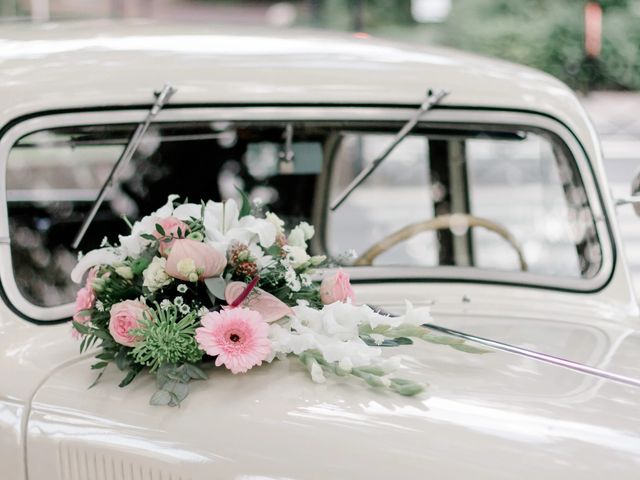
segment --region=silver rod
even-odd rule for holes
[[[426,323],[421,326],[449,335],[480,344],[493,349],[512,353],[538,360],[542,362],[558,366],[575,371],[603,378],[627,385],[640,387],[640,380],[618,374],[613,373],[576,362],[558,357],[537,352],[523,348],[476,336],[429,323]]]
[[[401,129],[395,136],[390,144],[370,165],[357,175],[354,179],[338,197],[333,203],[330,208],[334,212],[359,185],[367,179],[404,138],[410,133],[417,124],[423,114],[430,110],[449,94],[449,92],[441,89],[434,92],[429,90],[425,99],[414,115]]]
[[[640,195],[633,195],[635,196],[623,197],[615,199],[615,205],[618,206],[629,204],[640,204]]]
[[[154,103],[143,121],[137,127],[125,149],[114,165],[109,174],[93,204],[91,209],[78,232],[72,244],[72,248],[77,249],[102,204],[108,188],[112,185],[113,180],[120,169],[129,162],[136,150],[141,140],[153,119],[176,91],[170,84],[165,84],[162,90],[156,94],[156,99]]]

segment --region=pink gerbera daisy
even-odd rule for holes
[[[209,312],[201,318],[202,327],[196,328],[196,339],[201,349],[211,356],[217,356],[215,363],[216,366],[224,365],[235,374],[245,372],[254,366],[259,365],[266,359],[270,352],[271,348],[268,336],[268,325],[258,312],[245,308],[234,308],[217,312]]]

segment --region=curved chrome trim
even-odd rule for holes
[[[523,125],[541,128],[559,136],[568,147],[576,162],[596,221],[596,228],[603,252],[601,270],[591,279],[558,278],[516,273],[517,279],[511,279],[507,272],[475,271],[470,276],[458,269],[455,274],[438,269],[430,277],[451,280],[469,278],[473,281],[482,281],[492,283],[511,283],[523,286],[537,286],[576,291],[592,291],[601,288],[611,276],[614,266],[613,244],[604,217],[605,206],[600,202],[596,181],[589,167],[589,162],[582,149],[570,131],[560,123],[541,114],[501,111],[479,111],[472,109],[436,109],[431,112],[428,123],[448,123],[494,125]],[[361,121],[406,121],[415,112],[415,108],[359,107],[295,107],[191,107],[167,109],[159,112],[157,122],[192,121]],[[96,111],[56,114],[45,114],[22,121],[10,127],[0,139],[0,237],[9,238],[9,230],[6,185],[6,171],[9,152],[16,141],[25,135],[42,129],[73,126],[118,123],[139,123],[147,112],[146,108],[132,110]],[[28,301],[20,292],[14,277],[9,245],[0,242],[0,284],[13,307],[29,318],[42,321],[53,321],[68,317],[73,313],[73,305],[69,304],[52,307],[37,306]],[[372,276],[373,270],[367,270],[356,276],[363,279],[387,281],[394,280],[392,271]],[[324,212],[313,212],[319,232],[325,228]],[[415,270],[409,277],[418,279],[428,277],[421,268],[421,276]]]
[[[571,370],[590,375],[610,380],[619,383],[640,388],[640,380],[618,374],[613,373],[583,364],[562,358],[534,351],[489,339],[469,334],[430,323],[426,323],[421,326],[426,328],[469,341],[500,351],[508,352]]]

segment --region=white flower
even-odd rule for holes
[[[289,234],[287,240],[287,244],[292,247],[298,247],[306,250],[305,233],[303,229],[299,226],[296,226]]]
[[[160,303],[160,307],[162,310],[166,310],[172,306],[172,302],[170,300],[166,299],[165,299]]]
[[[105,235],[101,241],[100,246],[101,247],[108,247],[109,245],[108,239]]]
[[[185,293],[189,290],[188,289],[187,285],[183,284],[179,284],[177,287],[177,291],[180,293]]]
[[[176,296],[174,299],[173,304],[179,307],[179,306],[183,305],[184,301],[182,296]]]
[[[180,313],[187,315],[190,311],[190,307],[187,304],[183,304],[179,306],[179,309]]]
[[[166,272],[166,259],[161,257],[154,257],[148,267],[143,272],[143,286],[147,288],[152,293],[171,283],[172,279]]]
[[[249,215],[239,218],[239,209],[234,200],[229,200],[224,203],[208,201],[205,206],[204,223],[207,243],[221,251],[226,251],[231,243],[237,242],[249,245],[259,242],[263,247],[268,248],[275,242],[276,228],[271,222]]]
[[[311,373],[311,377],[313,382],[318,383],[324,383],[326,380],[324,373],[321,367],[316,360],[313,360],[310,373]]]
[[[311,257],[306,253],[306,247],[300,247],[287,245],[283,247],[283,248],[286,253],[286,259],[295,270],[309,261]]]
[[[199,317],[201,317],[206,314],[209,313],[209,309],[207,307],[201,306],[197,313]]]
[[[373,340],[376,345],[382,345],[386,337],[384,335],[380,334],[373,333],[371,334],[370,335],[371,339]]]
[[[313,237],[315,233],[315,229],[313,226],[306,222],[300,222],[298,226],[295,228],[299,228],[303,232],[304,236],[304,240],[308,241],[309,240]]]
[[[121,277],[127,280],[129,280],[133,279],[134,275],[132,269],[128,266],[119,266],[115,268],[115,273],[119,275]]]
[[[98,311],[103,312],[105,309],[103,302],[99,300],[96,300],[95,305],[95,307]]]
[[[283,233],[284,223],[284,221],[279,218],[276,214],[271,212],[267,212],[265,215],[266,219],[269,223],[273,224],[276,230],[276,234],[279,234]]]
[[[296,292],[301,289],[301,283],[296,273],[293,269],[289,267],[286,271],[284,277],[287,285],[292,291]]]
[[[300,280],[303,287],[308,287],[311,285],[312,281],[311,276],[306,274],[302,274],[300,275],[299,276]]]
[[[194,259],[190,258],[183,258],[177,262],[176,266],[179,273],[190,281],[193,282],[197,282],[199,276]]]

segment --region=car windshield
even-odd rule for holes
[[[105,237],[112,242],[129,229],[122,217],[134,221],[160,207],[173,192],[190,201],[238,199],[237,187],[249,193],[257,214],[271,209],[291,225],[303,220],[316,224],[315,253],[328,255],[334,264],[357,267],[384,266],[407,268],[464,267],[487,272],[520,272],[559,277],[592,278],[601,267],[602,251],[589,205],[575,162],[564,145],[553,134],[535,128],[420,124],[338,210],[332,211],[327,206],[389,143],[402,122],[186,122],[153,124],[129,165],[119,175],[80,246],[84,252],[99,246]],[[70,246],[99,189],[136,128],[132,123],[54,128],[38,131],[22,137],[9,152],[6,181],[12,261],[17,286],[23,296],[37,306],[53,306],[72,301],[77,287],[69,282],[69,273],[76,261],[76,253]],[[289,149],[285,140],[287,130],[292,134]]]

